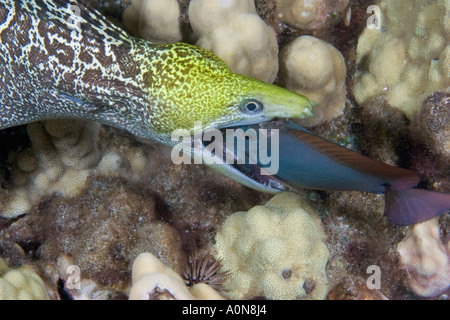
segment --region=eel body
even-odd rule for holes
[[[241,75],[232,73],[223,61],[208,51],[186,43],[156,44],[129,36],[125,31],[114,25],[81,1],[69,0],[1,0],[0,8],[0,129],[41,120],[60,118],[78,118],[89,119],[126,130],[138,136],[170,144],[170,134],[177,129],[192,129],[195,121],[202,121],[204,130],[266,121],[275,117],[310,117],[313,104],[305,97],[282,88]]]

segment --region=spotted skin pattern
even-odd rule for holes
[[[208,51],[185,43],[157,44],[134,38],[102,17],[100,13],[88,7],[80,0],[0,0],[0,129],[41,120],[60,118],[81,118],[97,121],[126,130],[138,136],[170,144],[170,134],[177,129],[192,129],[194,121],[202,121],[203,129],[219,128],[240,124],[258,123],[276,117],[310,117],[312,104],[307,98],[278,87],[245,76],[232,73],[223,61]],[[242,113],[242,105],[252,99],[260,101],[264,106],[264,111],[259,114]]]
[[[69,9],[69,5],[76,5],[76,1],[1,1],[0,6],[0,74],[1,78],[0,95],[0,103],[2,110],[0,118],[0,126],[5,127],[49,118],[68,117],[79,117],[110,122],[108,115],[117,116],[114,121],[121,119],[117,113],[127,113],[125,101],[136,107],[145,104],[145,99],[135,78],[138,73],[135,62],[129,59],[136,46],[123,31],[106,22],[94,11],[83,11],[81,17],[85,16],[90,18],[90,23],[96,21],[96,25],[88,25],[80,20],[80,28],[68,28],[69,22],[73,21],[73,12]],[[121,105],[122,109],[113,109]]]

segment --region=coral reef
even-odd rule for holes
[[[364,120],[359,128],[360,132],[360,140],[359,148],[363,154],[373,159],[395,166],[402,166],[401,155],[398,154],[399,149],[405,144],[409,123],[401,110],[390,106],[386,101],[384,97],[377,97],[357,109],[358,116]],[[376,146],[373,145],[373,141],[376,141]]]
[[[275,17],[275,21],[285,23],[293,28],[305,30],[311,30],[318,29],[324,26],[330,13],[334,11],[343,11],[348,6],[349,0],[330,1],[316,0],[275,0],[276,10]]]
[[[251,76],[263,81],[272,83],[275,79],[278,71],[278,48],[275,33],[256,13],[253,0],[233,0],[229,1],[217,0],[192,0],[189,7],[189,16],[192,28],[196,37],[198,37],[197,45],[213,52],[226,62],[232,71]]]
[[[308,1],[300,0],[278,0],[276,3],[276,16],[278,21],[285,23],[297,29],[311,30],[324,25],[328,14],[325,1],[319,0]]]
[[[410,160],[410,168],[419,174],[422,178],[424,184],[428,187],[441,192],[450,192],[450,95],[447,93],[438,93],[432,95],[425,100],[417,115],[410,126],[409,135],[415,142],[412,146],[412,152]]]
[[[94,280],[84,278],[85,274],[78,265],[75,264],[75,260],[68,255],[60,254],[56,259],[56,263],[49,261],[43,273],[45,275],[46,283],[56,283],[56,290],[49,290],[52,300],[122,300],[127,299],[127,295],[123,292],[108,288],[103,287]]]
[[[135,187],[131,186],[123,180],[109,178],[90,181],[86,190],[77,197],[72,199],[67,199],[63,197],[54,197],[40,204],[39,210],[15,223],[9,229],[9,237],[29,250],[33,247],[38,247],[38,254],[41,261],[47,261],[49,264],[61,255],[67,255],[73,257],[72,263],[80,268],[82,278],[94,280],[101,286],[117,290],[125,290],[129,280],[128,267],[140,251],[151,251],[158,254],[168,263],[179,269],[184,265],[184,255],[181,249],[181,242],[178,233],[169,225],[158,219],[155,213],[155,200],[149,195],[139,191]],[[66,269],[59,269],[46,271],[55,274],[63,274]]]
[[[381,10],[380,19],[380,28],[366,28],[358,41],[356,62],[359,68],[355,74],[357,83],[354,89],[354,95],[358,104],[363,104],[378,96],[385,96],[387,101],[391,106],[401,109],[409,119],[413,119],[424,100],[436,91],[448,92],[450,88],[450,46],[448,42],[450,38],[450,4],[446,1],[429,1],[425,0],[402,2],[394,0],[385,0],[380,2],[379,6]]]
[[[314,117],[305,119],[299,121],[302,125],[309,126],[314,126],[322,123],[342,114],[345,106],[346,93],[346,68],[344,59],[341,53],[331,45],[321,40],[311,36],[301,36],[286,45],[280,53],[280,81],[286,88],[306,96],[319,105],[313,109]]]
[[[384,207],[384,196],[357,192],[332,192],[324,199],[325,205],[322,215],[326,217],[323,224],[327,238],[327,243],[330,250],[330,259],[327,265],[327,273],[333,293],[341,298],[363,297],[367,294],[365,287],[358,279],[368,280],[371,274],[367,272],[368,266],[378,266],[381,275],[379,292],[390,299],[396,299],[403,298],[407,293],[401,281],[404,277],[398,266],[398,257],[394,248],[403,235],[401,230],[382,218]],[[348,297],[341,295],[351,289]],[[375,299],[379,295],[370,295]],[[350,280],[346,280],[349,276]]]
[[[181,24],[179,20],[181,12],[180,7],[177,0],[132,0],[130,5],[126,9],[123,14],[123,22],[125,26],[133,35],[138,36],[156,43],[171,43],[180,41],[183,37]]]
[[[3,280],[5,273],[17,280],[17,272],[31,273],[30,265],[40,277],[37,282],[42,297],[53,299],[127,299],[132,287],[141,282],[141,297],[156,299],[180,297],[179,292],[190,299],[224,298],[217,291],[229,298],[314,299],[446,299],[450,293],[448,273],[450,215],[410,228],[396,227],[383,218],[384,196],[354,192],[308,191],[308,204],[293,194],[272,197],[249,189],[203,166],[175,165],[170,161],[170,150],[158,145],[145,144],[124,132],[92,123],[59,120],[28,126],[29,140],[24,126],[2,130],[0,136],[0,258],[0,295],[10,292],[19,293]],[[235,71],[255,76],[271,83],[280,69],[276,83],[299,91],[318,103],[319,124],[310,130],[328,139],[386,163],[412,169],[423,178],[423,187],[450,193],[448,46],[449,24],[448,1],[422,0],[398,3],[394,0],[373,1],[381,7],[382,30],[365,30],[368,2],[361,0],[312,1],[294,0],[234,0],[194,1],[87,0],[121,27],[121,16],[129,32],[155,42],[186,41],[204,46],[220,55]],[[217,263],[188,259],[192,251],[202,258],[213,249],[215,238],[217,242],[215,257],[223,258],[221,270],[232,272],[228,277],[215,279]],[[380,266],[381,289],[367,289],[368,266]],[[73,265],[80,268],[79,288],[73,288],[69,271]],[[131,277],[133,260],[141,271]],[[345,101],[346,87],[356,96]],[[20,298],[33,299],[22,292]],[[321,88],[309,88],[320,82]],[[342,11],[349,1],[349,11]]]
[[[218,291],[222,290],[224,282],[230,273],[226,271],[227,272],[219,272],[222,266],[220,261],[214,259],[214,257],[208,252],[202,259],[194,255],[189,257],[189,262],[187,266],[183,275],[186,285],[192,287],[198,284],[203,283]]]
[[[440,229],[438,219],[436,218],[414,226],[405,237],[398,245],[398,250],[400,257],[400,262],[402,266],[406,271],[408,275],[407,280],[407,286],[416,294],[423,297],[432,297],[440,295],[450,287],[450,242],[443,243],[440,237]]]
[[[316,213],[301,196],[293,193],[283,193],[274,197],[264,206],[257,206],[246,212],[237,212],[228,218],[216,235],[216,242],[217,256],[223,259],[223,269],[230,270],[231,274],[224,285],[228,296],[233,299],[247,299],[261,296],[271,299],[323,299],[327,292],[327,277],[325,271],[325,267],[329,257],[329,251],[323,241],[325,236],[320,221]]]
[[[10,161],[14,166],[12,174],[14,183],[5,193],[0,195],[0,216],[12,218],[28,212],[42,197],[56,192],[69,198],[77,195],[84,186],[89,173],[89,169],[97,164],[100,154],[96,144],[99,124],[85,121],[61,120],[52,120],[42,123],[31,123],[27,128],[32,144],[31,148],[12,155]]]
[[[0,300],[47,300],[49,297],[46,291],[45,286],[41,278],[28,266],[24,266],[14,269],[9,268],[3,259],[0,258]]]
[[[133,283],[129,295],[129,299],[134,300],[192,300],[197,299],[220,300],[224,298],[221,295],[209,286],[204,283],[196,284],[188,289],[180,275],[165,265],[156,257],[149,253],[145,252],[140,254],[133,263],[132,278]]]
[[[187,260],[186,253],[194,249],[201,251],[208,247],[214,236],[216,229],[229,214],[241,208],[249,208],[266,197],[250,190],[212,171],[200,166],[177,166],[170,161],[170,151],[161,146],[140,144],[132,137],[112,128],[100,127],[97,137],[99,160],[96,165],[88,170],[88,177],[76,196],[70,197],[60,191],[43,195],[27,214],[8,220],[0,220],[0,254],[16,265],[26,263],[29,255],[37,256],[50,287],[55,288],[58,281],[67,279],[66,270],[68,263],[62,263],[61,257],[72,256],[70,264],[80,267],[82,283],[86,290],[64,289],[75,299],[119,297],[125,293],[129,284],[129,269],[134,258],[141,252],[147,251],[158,255],[162,261],[182,273]],[[52,293],[51,298],[58,297],[58,293]],[[14,173],[10,178],[13,184],[15,177]],[[198,196],[192,197],[193,191]]]

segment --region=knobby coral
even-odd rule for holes
[[[357,53],[357,59],[358,69],[355,75],[357,83],[354,89],[354,93],[357,103],[362,104],[377,96],[385,96],[389,104],[402,110],[409,119],[413,119],[425,99],[436,91],[448,92],[450,88],[450,17],[450,1],[430,1],[426,0],[410,1],[385,0],[380,2],[379,28],[367,27],[358,40]]]
[[[216,242],[217,256],[223,259],[223,268],[232,272],[224,285],[228,296],[234,299],[247,299],[261,296],[271,299],[323,299],[328,291],[325,269],[329,256],[328,248],[323,241],[325,236],[321,226],[321,222],[316,213],[300,195],[286,192],[273,197],[265,206],[255,206],[247,212],[238,212],[230,216],[216,235]]]
[[[182,39],[182,32],[179,19],[181,11],[178,2],[175,0],[132,0],[131,3],[123,13],[123,19],[125,26],[133,35],[138,36],[156,43],[171,43],[179,41]]]
[[[194,285],[190,288],[187,287],[180,275],[164,264],[155,256],[149,253],[141,253],[134,262],[132,273],[132,287],[129,295],[129,299],[134,300],[183,300],[206,299],[215,300],[224,298],[219,293],[205,283],[199,283]]]
[[[341,53],[334,47],[326,42],[311,36],[301,36],[296,39],[285,46],[280,53],[280,80],[286,88],[306,96],[317,104],[313,111],[315,117],[300,120],[301,124],[307,126],[313,126],[329,120],[343,113],[345,105],[346,93],[346,68],[344,59]]]
[[[440,238],[440,231],[438,219],[436,218],[426,222],[416,225],[411,229],[403,240],[398,244],[398,251],[400,255],[400,261],[402,266],[406,271],[408,275],[407,280],[407,286],[416,294],[423,297],[431,297],[436,296],[442,293],[450,287],[450,243],[444,244]]]
[[[45,300],[49,298],[42,280],[33,270],[30,266],[24,266],[14,269],[9,268],[4,260],[0,258],[0,300]]]
[[[194,34],[199,38],[196,44],[213,52],[226,62],[232,71],[251,76],[266,82],[273,82],[278,72],[278,47],[275,32],[257,15],[253,0],[193,0],[189,7],[189,17]]]

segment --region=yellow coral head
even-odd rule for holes
[[[314,104],[305,97],[274,85],[268,84],[249,77],[233,73],[221,59],[208,51],[198,47],[183,43],[159,45],[153,52],[152,59],[144,76],[146,88],[152,104],[149,108],[149,112],[152,116],[148,121],[156,134],[164,140],[174,131],[178,129],[193,129],[195,121],[201,121],[204,130],[221,128],[240,125],[260,123],[277,117],[288,118],[304,118],[312,115],[311,109]]]

